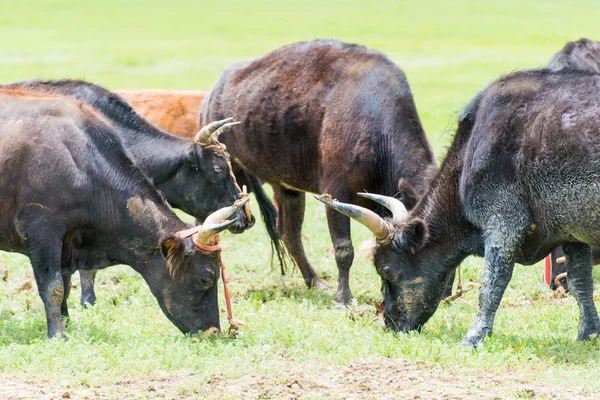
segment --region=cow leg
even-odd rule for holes
[[[555,291],[558,287],[555,283],[555,280],[557,276],[567,271],[566,263],[559,263],[556,261],[560,258],[565,256],[563,249],[560,246],[552,250],[551,255],[551,260],[552,268],[550,288]],[[560,284],[567,292],[568,286],[566,280],[561,280]]]
[[[471,347],[475,347],[482,342],[485,336],[491,336],[493,329],[494,318],[505,290],[512,276],[514,265],[514,259],[510,253],[505,252],[503,247],[486,243],[484,261],[484,274],[479,296],[479,312],[473,325],[467,334],[464,340],[465,344]]]
[[[454,270],[450,275],[448,283],[446,288],[443,294],[443,297],[444,299],[448,297],[452,296],[453,286],[454,283],[456,270]]]
[[[95,306],[96,297],[94,287],[95,278],[97,271],[95,270],[79,270],[81,289],[81,295],[80,304],[85,307],[86,305]]]
[[[31,244],[29,250],[29,255],[33,269],[39,293],[45,307],[47,322],[47,335],[50,339],[55,336],[67,337],[62,322],[61,308],[64,297],[64,287],[60,264],[61,258],[60,250],[61,248],[60,243],[55,243],[49,238],[54,235],[49,235],[37,240],[28,236],[28,240]]]
[[[288,251],[298,266],[301,272],[305,282],[308,287],[316,287],[317,289],[324,290],[328,288],[327,284],[319,278],[317,274],[310,264],[306,256],[302,241],[301,231],[304,218],[305,206],[305,193],[285,189],[279,186],[273,185],[276,200],[278,204],[278,218],[277,227]]]
[[[351,239],[351,232],[350,219],[344,215],[331,208],[327,207],[326,212],[329,229],[335,252],[335,257],[338,270],[338,286],[335,298],[338,305],[345,306],[349,304],[352,297],[349,285],[349,274],[354,258],[354,250]]]
[[[600,332],[600,321],[597,310],[594,303],[593,294],[592,261],[592,254],[590,245],[579,243],[571,243],[563,245],[563,250],[567,260],[567,281],[569,289],[577,301],[580,311],[579,329],[578,340],[584,340],[596,337]]]
[[[62,278],[64,291],[63,299],[61,305],[61,315],[64,320],[65,326],[68,326],[69,320],[69,315],[67,303],[71,288],[71,274],[69,273],[67,274],[62,274]]]

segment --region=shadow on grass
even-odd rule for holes
[[[252,286],[239,296],[247,300],[255,301],[263,303],[285,299],[289,299],[296,303],[301,303],[307,300],[317,305],[321,305],[327,307],[331,306],[334,300],[334,292],[330,290],[325,292],[298,286],[281,284],[282,285],[276,285],[257,288]]]
[[[261,287],[251,286],[246,290],[240,292],[240,296],[245,299],[253,299],[264,303],[277,300],[283,298],[291,299],[296,301],[311,300],[319,302],[334,302],[336,287],[330,283],[331,287],[325,291],[321,291],[314,288],[308,288],[303,285],[297,285],[294,283],[280,283],[278,284],[267,284]],[[353,301],[359,304],[371,304],[373,297],[365,294],[360,294],[353,297]]]

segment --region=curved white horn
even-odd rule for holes
[[[395,222],[399,223],[404,221],[408,215],[408,211],[404,205],[401,201],[393,197],[386,196],[368,193],[358,193],[358,197],[359,196],[370,199],[380,204],[385,207],[392,212],[392,217]]]
[[[385,240],[389,239],[393,232],[393,230],[389,223],[372,211],[362,207],[350,204],[342,203],[328,198],[329,196],[313,196],[318,200],[330,207],[351,218],[362,224],[372,231],[378,240]]]
[[[225,207],[211,213],[204,221],[204,225],[212,225],[221,223],[241,209],[249,200],[249,197],[245,197],[242,199],[237,200],[232,206]]]
[[[218,140],[218,136],[219,136],[227,131],[233,126],[240,124],[242,123],[238,121],[234,122],[227,123],[222,126],[212,133],[211,138],[214,140]]]
[[[205,126],[196,134],[195,139],[196,142],[202,145],[208,144],[213,133],[223,126],[233,121],[235,119],[231,117],[226,119],[213,122]]]
[[[237,219],[227,220],[223,222],[215,224],[204,224],[198,232],[197,238],[198,242],[203,244],[208,245],[211,237],[220,232],[228,228],[235,223]]]

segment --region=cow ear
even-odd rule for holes
[[[419,218],[415,218],[408,221],[397,228],[399,230],[394,237],[393,245],[399,249],[406,250],[414,253],[425,245],[428,239],[428,230],[424,221]]]
[[[200,166],[202,161],[202,153],[201,146],[195,144],[195,145],[191,146],[191,147],[185,156],[183,160],[185,164],[190,166],[198,170]]]
[[[406,209],[410,211],[415,206],[419,199],[416,192],[410,183],[403,178],[398,181],[398,194],[397,198],[405,205]]]
[[[161,240],[160,245],[162,255],[167,259],[167,268],[171,277],[174,277],[180,268],[188,252],[185,240],[173,235]]]

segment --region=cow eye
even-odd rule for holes
[[[200,279],[204,290],[210,289],[213,285],[213,281],[208,277],[204,276],[203,275]]]
[[[388,274],[391,269],[392,268],[388,265],[383,265],[378,271],[381,276],[384,276]]]
[[[222,168],[218,166],[214,166],[212,169],[212,174],[215,176],[219,176],[223,174],[223,170]]]

